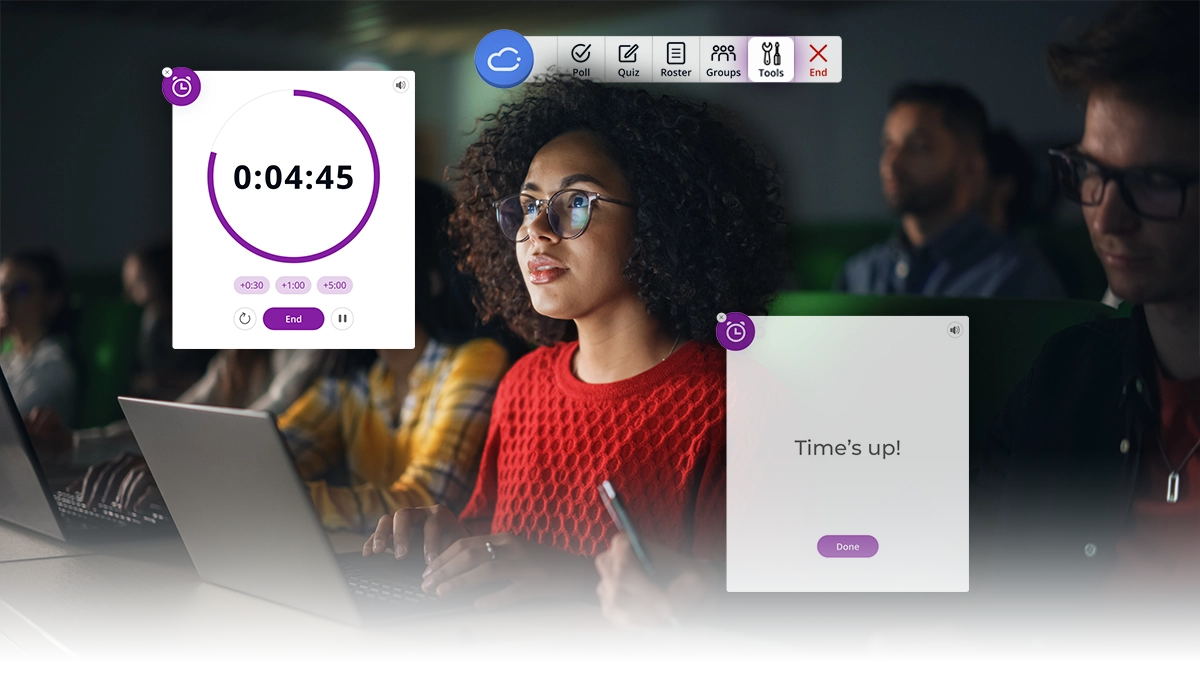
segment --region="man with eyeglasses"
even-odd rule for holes
[[[1098,586],[1121,592],[1163,589],[1172,597],[1157,603],[1173,607],[1184,593],[1196,596],[1200,567],[1200,194],[1197,183],[1200,160],[1200,59],[1197,3],[1121,3],[1072,43],[1052,45],[1047,53],[1051,73],[1061,90],[1086,96],[1085,132],[1078,145],[1050,151],[1050,159],[1066,196],[1081,205],[1090,236],[1114,294],[1135,304],[1131,317],[1080,325],[1053,336],[989,432],[988,488],[1000,495],[995,551],[1000,573],[1027,586],[1030,574],[1011,569],[1034,568],[1037,582],[1061,579],[1056,587]]]

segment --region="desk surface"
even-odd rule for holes
[[[4,521],[0,521],[0,563],[79,555],[92,553],[90,548],[70,545]]]
[[[125,543],[100,543],[90,544],[66,543],[0,520],[0,563],[15,561],[29,561],[38,558],[48,558],[105,554],[129,550],[152,548],[180,544],[179,538],[160,538],[152,540],[137,540]]]
[[[201,581],[179,539],[115,546],[87,546],[79,555],[0,563],[0,601],[76,656],[90,662],[166,663],[171,662],[355,662],[370,663],[403,662],[413,651],[427,651],[440,646],[455,646],[461,628],[470,628],[478,642],[495,642],[549,634],[608,627],[595,606],[579,603],[532,603],[492,614],[456,614],[378,628],[355,628]],[[337,551],[361,549],[363,537],[339,534],[333,538]],[[3,633],[20,647],[20,633]]]

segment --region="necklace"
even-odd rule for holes
[[[678,334],[669,352],[655,365],[660,364],[672,355],[675,351],[678,345],[682,335]],[[578,352],[572,356],[570,364],[571,373],[575,378],[579,378],[577,370],[577,362]]]
[[[1176,503],[1178,499],[1180,472],[1184,468],[1200,446],[1200,441],[1197,442],[1186,455],[1178,467],[1172,467],[1171,463],[1166,454],[1162,444],[1161,431],[1157,439],[1160,451],[1170,473],[1168,477],[1168,485],[1166,499],[1167,503]]]

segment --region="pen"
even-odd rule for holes
[[[666,586],[659,577],[642,544],[638,533],[610,481],[604,480],[598,487],[602,501],[618,530],[626,534],[630,541],[631,546],[644,571],[651,580],[665,590]],[[670,618],[670,625],[675,626],[680,625],[673,614]]]

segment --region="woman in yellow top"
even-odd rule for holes
[[[298,471],[308,483],[319,516],[327,529],[370,533],[381,516],[403,508],[441,503],[460,510],[470,496],[487,430],[495,389],[508,364],[507,352],[492,339],[478,338],[456,346],[431,337],[418,323],[416,348],[412,350],[381,350],[369,369],[361,362],[342,377],[326,377],[313,386],[279,418],[279,426],[295,458]]]
[[[444,244],[444,225],[453,203],[447,194],[436,186],[418,180],[416,200],[416,303],[415,348],[411,350],[349,351],[335,375],[317,381],[277,421],[294,457],[299,474],[308,482],[318,514],[327,529],[371,533],[380,517],[406,507],[441,504],[460,510],[471,494],[486,434],[496,387],[509,364],[507,350],[491,338],[470,338],[477,330],[476,316]]]

